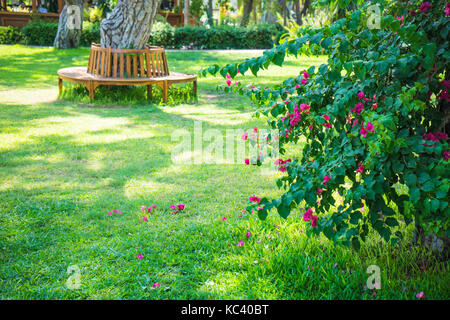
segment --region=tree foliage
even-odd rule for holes
[[[303,155],[285,164],[286,172],[277,182],[278,187],[283,188],[284,194],[278,199],[264,198],[250,201],[247,210],[256,210],[263,220],[274,207],[282,217],[287,217],[294,209],[306,203],[304,219],[310,225],[309,232],[320,233],[337,242],[358,248],[361,240],[365,240],[370,229],[374,229],[387,241],[395,243],[403,236],[398,227],[400,220],[410,223],[414,220],[429,233],[447,236],[450,210],[448,205],[449,175],[448,163],[449,149],[445,127],[449,105],[449,51],[450,12],[449,5],[441,1],[420,2],[416,1],[371,1],[354,10],[332,24],[318,29],[299,28],[296,35],[258,57],[221,67],[217,65],[202,70],[203,75],[220,73],[224,78],[252,72],[256,77],[259,70],[266,69],[272,64],[282,66],[286,55],[305,55],[328,54],[328,63],[301,71],[297,78],[289,78],[273,88],[248,87],[232,82],[224,86],[224,90],[248,95],[257,107],[256,116],[266,116],[270,127],[279,130],[280,153],[284,154],[287,143],[297,145]],[[377,5],[381,14],[377,28],[373,5]],[[339,1],[344,9],[348,1]],[[307,140],[300,145],[300,138]],[[406,192],[400,192],[402,185]]]

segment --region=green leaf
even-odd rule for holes
[[[412,187],[414,188],[410,188],[409,194],[410,196],[410,200],[414,203],[416,203],[420,198],[420,192],[418,188],[416,187]]]

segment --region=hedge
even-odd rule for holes
[[[34,45],[49,46],[53,45],[54,40],[57,32],[58,27],[58,23],[45,22],[40,20],[34,20],[24,27],[21,31],[23,33],[25,40],[26,45]]]
[[[219,26],[210,28],[201,26],[199,27],[189,26],[177,28],[163,22],[156,22],[153,27],[152,34],[149,41],[150,45],[162,46],[169,48],[206,49],[263,49],[270,48],[276,43],[278,43],[280,37],[283,33],[283,29],[277,25],[264,24],[248,27]],[[46,22],[39,20],[34,20],[21,30],[11,27],[0,27],[0,43],[11,44],[23,42],[29,45],[33,45],[52,46],[57,32],[58,24]],[[100,36],[99,23],[93,23],[85,21],[83,24],[83,29],[80,42],[82,46],[90,46],[92,42],[100,43]]]
[[[0,27],[0,44],[12,44],[19,43],[23,38],[23,36],[19,29],[11,26],[6,26],[8,27]]]

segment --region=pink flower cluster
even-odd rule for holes
[[[429,2],[425,1],[420,4],[419,8],[418,8],[420,12],[425,13],[430,9],[431,5]],[[418,12],[415,11],[417,10],[410,10],[409,13],[412,16],[416,16]]]
[[[326,122],[323,123],[323,126],[327,128],[332,128],[332,124],[328,122],[330,119],[329,115],[325,114],[324,113],[323,117]]]
[[[368,132],[370,132],[374,131],[374,127],[372,123],[370,122],[369,121],[365,127],[363,125],[360,131],[361,135],[364,137],[366,137]]]
[[[303,216],[303,220],[307,222],[307,221],[311,221],[311,226],[313,227],[317,227],[318,216],[313,214],[314,213],[312,209],[310,208],[306,210]]]
[[[274,164],[279,166],[278,170],[281,172],[286,172],[287,169],[286,169],[285,165],[293,160],[290,159],[284,160],[283,161],[280,157],[280,159],[275,160]]]
[[[448,140],[448,136],[446,133],[442,132],[433,132],[435,133],[430,132],[429,133],[423,134],[422,137],[423,139],[428,141],[439,142],[439,140]]]
[[[306,85],[307,81],[308,81],[307,79],[309,78],[309,74],[307,72],[303,72],[303,79],[301,81],[302,85]]]
[[[310,105],[304,104],[300,104],[300,111],[298,105],[294,105],[294,113],[289,113],[281,119],[283,123],[288,116],[290,120],[289,123],[290,127],[287,129],[284,135],[288,139],[289,135],[294,127],[301,121],[301,112],[305,112],[303,113],[308,114],[310,113]]]
[[[356,172],[360,172],[361,174],[364,173],[365,168],[362,162],[359,162],[358,166],[358,170],[357,168]]]
[[[185,206],[185,204],[180,204],[176,205],[172,205],[169,207],[173,210],[172,213],[174,213],[174,214],[184,210]]]
[[[123,213],[121,211],[114,209],[116,210],[114,210],[107,212],[108,215],[112,215],[114,213],[118,213],[116,214],[120,215]]]
[[[253,202],[258,203],[262,200],[261,199],[257,197],[254,195],[249,197],[249,201]]]
[[[327,182],[331,179],[331,176],[327,175],[323,177],[325,178],[324,179],[322,183],[321,184],[325,186],[326,186]]]
[[[446,7],[444,11],[446,16],[450,16],[450,3],[446,3]]]
[[[376,96],[374,94],[372,98],[365,97],[365,95],[363,91],[361,91],[357,93],[357,97],[361,100],[363,100],[364,101],[360,101],[356,104],[355,104],[353,108],[350,108],[351,111],[357,113],[355,114],[360,115],[364,108],[364,106],[363,102],[373,101],[372,106],[373,110],[377,109]]]
[[[450,102],[450,96],[449,92],[450,86],[450,80],[444,80],[440,83],[444,86],[444,89],[439,93],[438,98],[442,99],[443,100],[447,100],[445,101]]]
[[[145,213],[149,213],[152,209],[158,208],[157,207],[154,203],[153,205],[149,207],[145,206],[141,206],[141,211]]]

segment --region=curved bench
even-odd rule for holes
[[[95,97],[95,89],[101,85],[147,85],[147,98],[150,99],[152,95],[152,85],[156,84],[162,88],[163,94],[163,101],[167,102],[168,94],[168,90],[171,85],[176,83],[193,82],[193,87],[194,95],[197,96],[197,75],[181,73],[169,72],[165,51],[163,47],[155,47],[147,45],[145,49],[124,49],[102,48],[97,44],[92,44],[91,47],[88,65],[87,67],[75,67],[65,68],[58,70],[58,75],[59,91],[61,92],[64,80],[85,85],[89,92],[89,96],[92,101]]]

